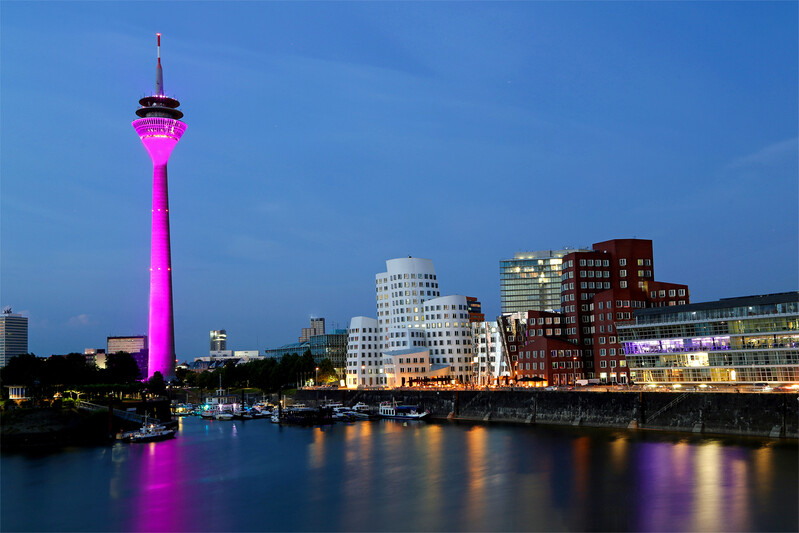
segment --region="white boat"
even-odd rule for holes
[[[148,423],[146,414],[143,426],[138,430],[128,435],[125,439],[130,442],[150,442],[164,440],[174,437],[176,432],[172,429],[168,429],[161,425],[153,423]]]
[[[394,401],[380,403],[379,414],[382,418],[402,420],[419,420],[429,415],[429,411],[425,410],[420,410],[419,406],[409,405],[399,405]]]
[[[335,420],[346,421],[353,421],[366,420],[371,416],[367,413],[359,412],[349,408],[343,407],[334,408],[332,416]]]
[[[357,402],[352,408],[352,410],[360,412],[368,412],[370,409],[368,405],[362,402]]]
[[[235,416],[231,413],[226,411],[218,411],[213,417],[217,420],[232,420]]]

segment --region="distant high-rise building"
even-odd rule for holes
[[[310,340],[311,337],[315,335],[325,335],[325,318],[310,318],[310,328],[302,328],[301,332],[301,336],[299,338],[299,342],[302,343]]]
[[[546,311],[558,311],[561,307],[561,268],[562,258],[567,254],[577,251],[589,251],[584,249],[563,249],[526,252],[521,252],[514,254],[514,259],[500,260],[500,285],[501,307],[502,313],[513,313],[531,310]]]
[[[141,378],[148,377],[148,358],[149,354],[148,343],[148,336],[144,335],[136,336],[111,336],[107,337],[107,344],[106,355],[115,354],[121,352],[125,352],[131,355],[136,362],[139,368]],[[168,379],[166,375],[164,379]]]
[[[13,313],[10,307],[6,307],[0,315],[0,367],[4,367],[11,358],[23,354],[28,353],[28,318],[21,315]]]
[[[210,351],[213,352],[226,350],[226,338],[227,340],[226,330],[223,329],[219,330],[210,330]]]
[[[101,368],[105,368],[105,364],[106,354],[105,349],[99,348],[85,348],[84,353],[86,360],[87,364],[92,365],[96,365]]]

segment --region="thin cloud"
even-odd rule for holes
[[[72,317],[67,321],[68,326],[73,327],[81,327],[91,325],[92,322],[87,314],[81,314]]]
[[[758,151],[733,160],[729,166],[731,169],[757,166],[773,166],[791,159],[796,160],[799,146],[799,138],[793,138],[775,143],[765,147]]]

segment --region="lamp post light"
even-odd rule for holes
[[[318,375],[319,367],[316,367],[315,370],[315,380],[314,382],[315,386],[318,386]]]

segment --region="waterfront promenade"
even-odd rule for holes
[[[433,417],[483,421],[660,430],[694,433],[740,435],[799,439],[799,394],[793,393],[655,392],[615,390],[600,387],[594,392],[585,390],[551,391],[540,389],[494,390],[422,390],[404,389],[380,391],[366,390],[304,389],[296,392],[296,401],[313,402],[330,398],[350,405],[359,401],[372,405],[391,400],[419,405],[430,411]]]

